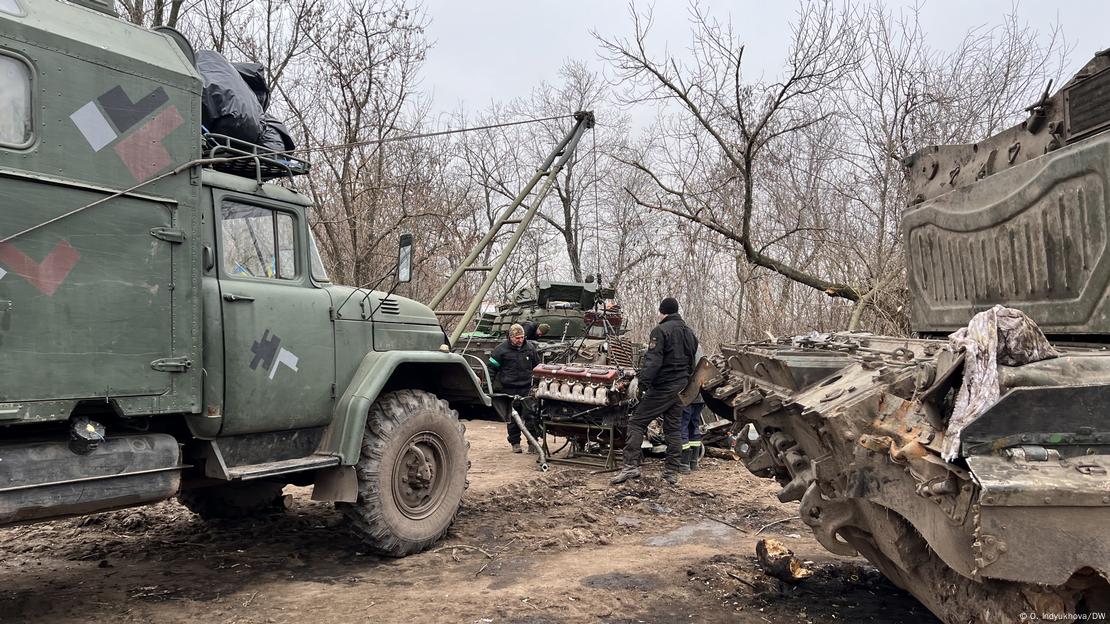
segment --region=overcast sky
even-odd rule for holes
[[[434,45],[424,65],[421,89],[433,98],[435,112],[478,111],[491,103],[525,95],[542,80],[556,83],[558,69],[567,59],[579,59],[602,71],[605,63],[598,59],[596,42],[590,34],[593,29],[607,37],[631,34],[627,2],[606,0],[426,0],[425,9],[431,22],[427,32]],[[797,13],[796,3],[771,0],[711,0],[702,2],[719,21],[730,21],[746,43],[745,68],[749,76],[777,77],[789,43],[790,25]],[[1065,2],[1024,2],[1016,5],[1019,16],[1039,30],[1047,31],[1051,23],[1059,23],[1072,50],[1071,68],[1077,69],[1097,51],[1110,47],[1110,34],[1104,34],[1110,18],[1110,3],[1105,0],[1069,0]],[[923,0],[921,21],[933,47],[952,50],[969,28],[997,24],[1015,5],[1011,0]],[[667,47],[677,53],[687,48],[690,37],[687,2],[658,0],[654,6],[655,22],[649,42],[657,52]],[[910,2],[892,1],[892,8],[908,6]]]

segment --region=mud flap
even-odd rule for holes
[[[316,501],[357,503],[358,487],[358,481],[355,466],[337,466],[332,468],[317,471],[311,499]]]

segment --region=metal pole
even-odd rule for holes
[[[556,180],[557,174],[573,154],[578,143],[587,127],[592,127],[592,113],[579,113],[579,122],[561,145],[566,147],[562,150],[562,156],[547,173],[547,179],[530,207],[521,219],[511,238],[501,252],[466,311],[453,330],[449,342],[454,345],[474,316],[503,266],[522,237],[524,232]],[[556,156],[561,152],[557,150],[552,156]]]
[[[557,157],[567,149],[569,143],[583,125],[588,122],[592,126],[593,115],[588,112],[576,112],[577,124],[563,139],[549,155],[533,176],[512,202],[500,215],[482,239],[474,246],[468,255],[455,270],[447,281],[432,299],[429,305],[433,310],[438,307],[458,282],[466,271],[498,233],[503,225],[522,203],[545,175],[553,175],[551,168]],[[519,226],[527,225],[522,221]]]

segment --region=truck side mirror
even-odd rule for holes
[[[397,267],[397,275],[396,279],[398,283],[406,283],[411,281],[412,275],[412,245],[413,239],[412,234],[406,233],[400,236]]]

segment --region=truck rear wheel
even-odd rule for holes
[[[179,493],[178,498],[181,503],[190,510],[205,519],[229,518],[244,518],[268,512],[284,510],[282,493],[283,485],[279,483],[256,481],[249,481],[185,490]]]
[[[359,485],[357,503],[337,503],[355,533],[375,551],[388,556],[402,556],[418,552],[431,546],[446,534],[457,513],[466,485],[468,443],[457,414],[446,402],[427,392],[418,390],[401,390],[382,395],[370,408],[360,458],[356,467]]]

